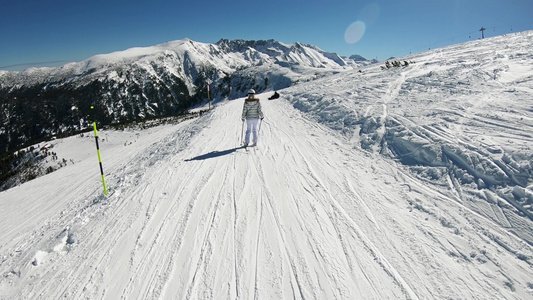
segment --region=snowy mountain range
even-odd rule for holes
[[[20,72],[0,71],[0,110],[3,130],[0,131],[0,153],[15,149],[30,142],[57,134],[85,129],[96,120],[102,125],[155,116],[166,116],[184,112],[193,105],[207,101],[208,97],[215,100],[242,96],[250,87],[260,91],[286,88],[296,82],[310,80],[336,72],[357,68],[371,62],[341,57],[333,53],[328,53],[314,46],[299,43],[285,44],[272,40],[265,41],[221,40],[215,44],[206,44],[184,39],[150,47],[129,49],[124,51],[95,56],[78,63],[72,63],[56,68],[35,68]],[[209,96],[206,85],[210,84]]]
[[[278,91],[282,97],[269,101],[270,91],[259,94],[265,115],[258,146],[248,151],[242,148],[242,98],[223,97],[212,110],[196,118],[145,129],[134,126],[119,130],[107,129],[98,132],[108,195],[104,195],[93,135],[81,134],[36,145],[36,149],[46,148],[66,163],[60,169],[0,193],[0,299],[467,299],[532,299],[533,287],[533,30],[455,45],[405,57],[394,68],[378,63],[356,68],[348,66],[328,67],[317,77],[317,67],[283,67],[286,72],[300,72],[300,82]],[[129,56],[120,54],[97,58],[100,66]],[[270,47],[253,46],[260,58]],[[232,56],[227,60],[234,64],[241,61]],[[136,50],[129,50],[133,61]]]

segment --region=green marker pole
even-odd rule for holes
[[[96,145],[98,157],[100,168],[103,186],[105,195],[108,195],[107,190],[105,182],[103,169],[100,152],[99,147],[97,132],[96,122],[93,122],[93,126],[94,130]],[[91,109],[94,109],[93,105],[92,107],[91,105]]]

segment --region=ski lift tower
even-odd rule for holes
[[[481,31],[482,33],[482,39],[484,39],[484,31],[487,29],[483,27],[478,31]]]

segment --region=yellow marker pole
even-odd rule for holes
[[[97,132],[96,122],[93,122],[94,131],[95,135],[96,145],[98,156],[98,158],[100,166],[101,174],[103,185],[105,195],[107,195],[107,191],[105,182],[103,169],[100,152],[99,147]]]

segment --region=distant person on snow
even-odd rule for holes
[[[276,90],[272,96],[267,99],[269,100],[278,99],[280,97],[279,92],[278,94]]]
[[[245,137],[244,146],[247,147],[250,142],[250,135],[253,134],[253,145],[257,145],[258,135],[258,130],[259,120],[264,120],[264,115],[261,108],[261,103],[259,102],[259,98],[255,98],[255,92],[252,88],[248,93],[248,96],[245,100],[244,104],[241,118],[243,122],[246,120],[247,126]]]

